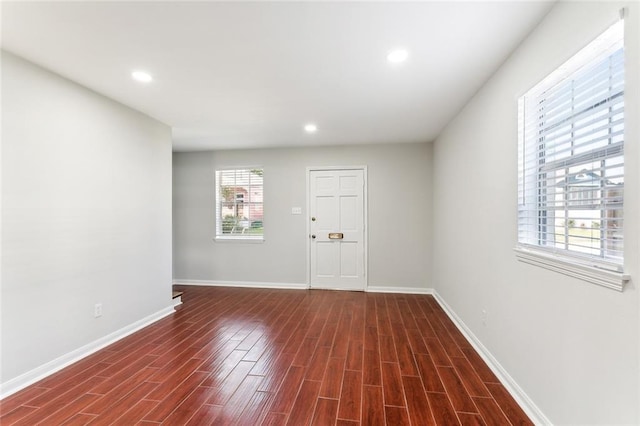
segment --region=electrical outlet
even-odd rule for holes
[[[100,303],[96,303],[94,306],[94,317],[97,318],[102,316],[102,304]]]
[[[486,326],[487,322],[487,319],[488,315],[486,310],[484,308],[481,313],[481,320],[483,325]]]

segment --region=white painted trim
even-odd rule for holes
[[[432,288],[403,287],[381,286],[369,286],[366,290],[367,292],[376,293],[389,293],[412,294],[428,294],[426,295],[434,294],[434,289]]]
[[[194,280],[185,279],[174,279],[172,284],[177,285],[212,286],[233,287],[254,288],[289,289],[295,289],[306,290],[311,288],[307,284],[299,283],[279,283],[261,282],[239,281]],[[417,294],[433,294],[435,289],[429,288],[403,287],[381,286],[368,286],[365,290],[366,292],[379,293]],[[333,290],[329,288],[324,288],[321,290]],[[338,290],[345,290],[343,289],[335,289]]]
[[[364,286],[363,291],[367,291],[368,287],[368,242],[369,238],[368,213],[368,166],[364,165],[355,165],[353,166],[319,166],[307,167],[306,172],[306,198],[307,220],[306,235],[307,233],[307,254],[306,258],[307,264],[307,286],[311,289],[311,260],[310,231],[310,220],[309,216],[311,204],[310,195],[310,175],[311,171],[354,170],[363,170],[363,210],[364,230],[363,234],[364,254],[364,263],[363,267],[364,279]]]
[[[311,287],[311,245],[310,218],[310,208],[311,204],[310,197],[310,172],[313,168],[307,167],[305,178],[306,178],[305,188],[306,204],[306,240],[306,282],[309,288]]]
[[[182,304],[182,296],[178,296],[178,297],[173,298],[173,305],[174,307]]]
[[[356,288],[338,287],[333,287],[329,285],[330,286],[322,287],[310,287],[307,289],[312,290],[317,290],[324,291],[322,290],[335,291],[342,291],[363,292],[364,290],[360,288]]]
[[[448,316],[474,348],[511,395],[536,425],[551,425],[551,422],[517,383],[509,374],[506,370],[481,342],[469,328],[436,291],[433,294],[436,300]]]
[[[8,381],[0,384],[0,400],[23,389],[28,386],[82,359],[131,334],[175,312],[174,306],[172,305],[139,320],[118,330],[59,357]]]
[[[228,281],[206,280],[175,279],[174,279],[173,282],[174,285],[183,285],[206,286],[236,287],[249,288],[260,288],[283,289],[289,289],[306,290],[310,287],[306,284],[300,283],[278,283],[264,282],[242,281]]]
[[[239,243],[260,244],[264,243],[265,241],[264,237],[262,236],[255,237],[247,236],[222,237],[221,237],[218,236],[213,238],[212,240],[217,243],[231,243],[235,244]]]
[[[630,280],[630,275],[603,269],[598,267],[573,262],[560,257],[520,247],[514,248],[517,259],[521,262],[540,267],[573,277],[595,284],[622,292],[626,283]]]

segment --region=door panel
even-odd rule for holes
[[[320,218],[316,220],[317,231],[329,233],[332,229],[336,229],[339,225],[338,214],[337,207],[339,200],[334,197],[322,196],[317,196],[317,206],[315,214],[315,217]]]
[[[358,207],[357,209],[358,198],[354,196],[345,196],[340,198],[340,221],[339,221],[342,231],[358,231]]]
[[[358,265],[356,261],[358,255],[358,251],[357,243],[349,242],[343,242],[340,246],[340,260],[341,276],[344,277],[357,278],[358,272]]]
[[[331,243],[327,241],[328,242],[318,242],[317,247],[317,276],[320,277],[329,278],[333,277],[336,265],[334,253]]]
[[[310,225],[310,283],[312,288],[325,288],[351,290],[364,290],[365,283],[364,216],[364,169],[352,170],[312,170],[309,175]],[[332,239],[328,237],[332,233],[342,233],[342,238]]]
[[[339,177],[340,187],[340,191],[354,190],[356,189],[357,181],[358,181],[356,177],[354,176],[341,176]]]

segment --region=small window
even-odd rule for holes
[[[621,273],[623,265],[624,126],[624,75],[623,20],[613,26],[519,99],[518,202],[518,247],[541,251],[570,262]]]
[[[244,169],[222,170],[216,171],[216,239],[240,239],[263,240],[263,169],[255,168],[253,169]]]

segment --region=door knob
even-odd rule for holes
[[[316,235],[314,234],[312,234],[311,237],[312,239],[316,239]]]

